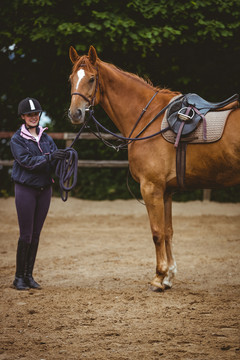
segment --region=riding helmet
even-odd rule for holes
[[[36,112],[42,112],[42,108],[38,100],[37,100],[33,98],[28,97],[20,101],[20,102],[18,106],[18,115],[26,114]]]

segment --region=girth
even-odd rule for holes
[[[176,149],[176,171],[178,187],[182,189],[186,188],[185,187],[185,179],[186,161],[186,157],[187,143],[185,142],[180,142],[178,147]]]

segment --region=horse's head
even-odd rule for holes
[[[75,49],[71,46],[69,50],[69,56],[73,64],[73,68],[72,73],[70,76],[71,88],[71,93],[72,97],[68,115],[70,119],[73,124],[79,124],[83,122],[85,118],[85,113],[89,110],[90,106],[97,104],[99,100],[98,97],[98,80],[97,59],[98,59],[96,51],[94,47],[90,46],[89,50],[88,55],[84,55],[80,57]]]

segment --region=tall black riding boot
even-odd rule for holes
[[[25,282],[24,277],[25,267],[25,263],[29,246],[30,245],[26,242],[19,239],[18,244],[16,259],[16,270],[15,279],[13,282],[14,287],[18,290],[27,290],[30,288],[29,287]]]
[[[32,242],[30,245],[26,262],[26,271],[24,279],[26,284],[31,288],[38,289],[42,288],[41,287],[34,279],[32,275],[37,253],[38,247],[38,241],[32,241]]]

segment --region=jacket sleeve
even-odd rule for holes
[[[52,153],[56,151],[57,149],[58,151],[58,149],[55,143],[51,137],[49,137],[50,148],[50,152],[47,154],[44,155],[47,157],[47,161],[49,161],[51,166],[54,169],[55,168],[57,164],[57,160],[53,160],[51,154],[52,156]]]
[[[49,164],[49,155],[45,154],[39,155],[33,155],[24,142],[18,141],[18,139],[11,138],[10,145],[13,156],[17,163],[22,167],[31,171],[43,169]],[[56,146],[54,142],[52,141],[51,145],[52,149],[49,151],[54,151],[54,145]]]

